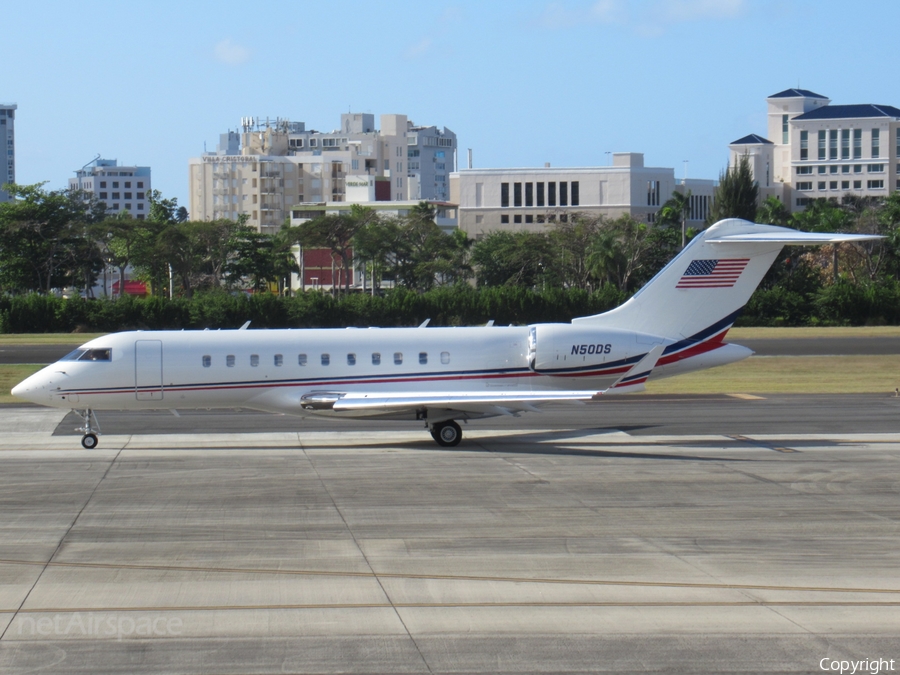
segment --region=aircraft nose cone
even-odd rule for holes
[[[32,376],[19,383],[19,384],[12,388],[11,393],[15,397],[32,402],[38,402],[38,398],[45,392],[45,386],[38,381]]]

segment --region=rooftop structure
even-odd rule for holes
[[[119,166],[116,159],[102,159],[98,157],[75,172],[76,176],[69,179],[69,187],[94,195],[107,205],[107,213],[116,214],[127,211],[136,218],[144,219],[149,212],[150,205],[149,198],[151,187],[151,167],[127,166]]]

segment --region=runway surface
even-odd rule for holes
[[[764,399],[634,397],[616,407],[582,406],[582,410],[630,415],[634,426],[552,413],[468,427],[462,446],[443,450],[415,427],[367,424],[283,430],[281,417],[253,414],[156,415],[143,432],[107,414],[100,449],[86,452],[64,429],[63,412],[25,406],[0,408],[5,443],[0,454],[0,673],[273,673],[820,672],[821,662],[884,658],[900,666],[900,507],[898,402],[882,396]]]
[[[884,337],[850,337],[848,338],[809,338],[732,340],[732,342],[748,347],[761,356],[838,355],[876,355],[900,353],[900,338]],[[0,364],[11,364],[28,363],[43,364],[55,362],[76,348],[74,344],[44,344],[40,345],[0,345]]]

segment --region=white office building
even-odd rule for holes
[[[792,211],[802,210],[810,201],[819,198],[841,199],[846,194],[868,197],[886,197],[900,186],[900,109],[892,106],[871,104],[832,105],[829,98],[808,90],[788,89],[768,97],[768,138],[751,134],[729,144],[729,164],[733,166],[741,156],[748,156],[755,178],[760,186],[760,199],[775,195]]]
[[[190,189],[190,212],[195,219],[237,218],[245,214],[250,225],[263,232],[276,232],[297,205],[343,203],[350,201],[355,185],[372,189],[371,201],[405,202],[409,200],[446,201],[448,176],[455,160],[456,138],[450,130],[415,126],[403,115],[381,115],[379,130],[375,125],[375,116],[367,113],[341,114],[341,128],[326,133],[307,129],[305,123],[282,120],[242,119],[240,132],[231,131],[221,135],[217,151],[189,160]]]
[[[150,209],[149,197],[152,186],[150,167],[126,166],[119,166],[116,159],[98,159],[94,160],[75,172],[76,178],[69,178],[69,187],[93,194],[101,201],[105,203],[109,214],[114,215],[127,211],[137,219],[145,219]]]
[[[614,218],[627,214],[645,222],[653,222],[660,208],[676,190],[690,195],[689,226],[702,227],[712,203],[716,184],[713,180],[691,179],[676,180],[673,168],[645,167],[643,153],[613,153],[611,166],[576,168],[516,168],[464,169],[452,174],[450,201],[457,204],[459,225],[471,238],[478,238],[488,231],[504,230],[542,232],[554,222],[565,222],[574,213]]]
[[[15,159],[15,112],[17,108],[17,104],[0,104],[0,140],[3,150],[3,159],[0,163],[0,185],[16,182]],[[11,198],[7,192],[0,189],[0,202],[7,201]]]

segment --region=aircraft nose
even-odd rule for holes
[[[27,378],[11,389],[11,394],[16,397],[32,402],[41,402],[38,400],[46,391],[45,383],[41,381],[42,379],[33,375]]]

